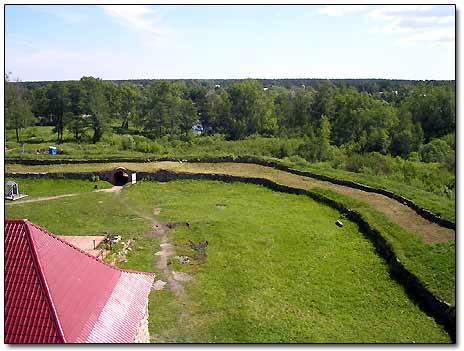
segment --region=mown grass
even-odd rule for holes
[[[413,317],[419,311],[407,298],[402,289],[390,279],[385,264],[375,255],[373,247],[359,232],[355,224],[348,222],[340,229],[333,224],[340,214],[305,197],[275,193],[262,187],[240,184],[225,184],[217,182],[178,181],[166,184],[142,182],[125,193],[131,202],[146,207],[154,204],[162,209],[160,219],[168,221],[189,221],[190,228],[180,227],[170,233],[176,247],[176,254],[194,254],[187,246],[187,240],[209,241],[207,262],[202,265],[174,265],[176,270],[180,269],[195,275],[195,280],[187,284],[188,300],[177,320],[172,317],[178,313],[178,305],[168,303],[174,299],[164,292],[161,298],[172,313],[161,312],[161,321],[151,325],[151,333],[163,341],[174,342],[356,342],[362,340],[368,342],[420,342],[415,325],[431,321],[427,316],[420,322]],[[427,334],[422,334],[422,340],[428,339]]]
[[[33,203],[6,207],[6,218],[27,218],[56,234],[120,234],[124,240],[134,239],[133,249],[128,256],[128,262],[118,265],[125,268],[154,271],[155,252],[159,250],[159,239],[143,235],[150,227],[154,207],[161,207],[160,221],[189,221],[190,227],[178,227],[169,234],[179,253],[189,253],[186,240],[209,241],[206,263],[198,265],[176,265],[176,269],[181,269],[194,275],[194,280],[186,283],[186,299],[181,301],[167,290],[150,293],[150,331],[153,341],[170,342],[449,342],[449,338],[443,329],[411,302],[400,286],[390,278],[385,264],[375,253],[373,246],[359,231],[355,224],[345,220],[343,229],[333,224],[340,215],[337,211],[317,203],[306,197],[273,192],[263,187],[244,184],[229,184],[207,181],[178,181],[167,183],[141,182],[124,189],[121,193],[93,193],[41,203]]]

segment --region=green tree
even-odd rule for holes
[[[247,136],[264,132],[268,125],[268,118],[270,118],[272,113],[271,109],[272,105],[267,101],[261,84],[254,80],[249,79],[233,84],[227,89],[230,102],[230,113],[226,122],[225,130],[231,139],[241,139]]]
[[[68,88],[65,82],[56,82],[51,85],[47,95],[49,102],[49,110],[54,118],[55,131],[57,134],[57,142],[62,143],[63,139],[64,123],[64,119],[65,113],[69,112],[69,103],[70,103],[68,94],[69,94]]]
[[[197,109],[193,101],[189,99],[185,100],[183,100],[180,109],[180,128],[182,132],[183,132],[186,136],[198,118],[198,114]]]
[[[411,113],[403,109],[400,109],[398,117],[400,122],[393,128],[391,135],[391,140],[390,151],[393,156],[400,156],[407,159],[412,152],[418,152],[419,148],[423,141],[423,132],[420,123],[413,123]]]
[[[121,127],[125,129],[129,129],[129,120],[135,120],[139,112],[139,107],[140,103],[141,93],[139,88],[133,84],[129,83],[125,83],[118,89],[120,105],[119,114],[122,121]]]
[[[453,132],[456,127],[455,104],[455,88],[449,85],[439,85],[435,86],[428,84],[424,84],[420,86],[413,88],[407,97],[402,101],[401,106],[411,112],[413,122],[419,122],[424,132],[425,141],[427,142],[434,138],[440,137]]]
[[[92,142],[94,143],[98,142],[109,127],[110,117],[110,110],[107,98],[105,94],[104,86],[102,80],[91,77],[82,77],[80,81],[83,89],[83,98],[82,103],[83,113],[87,116],[90,125],[93,131]]]
[[[9,82],[9,76],[5,74],[5,124],[7,129],[15,129],[16,140],[19,144],[20,140],[20,133],[21,129],[34,124],[35,120],[34,116],[31,110],[31,106],[26,89],[21,86],[18,82]]]
[[[211,134],[214,132],[225,133],[229,134],[226,131],[227,126],[230,116],[230,103],[227,91],[219,88],[209,90],[206,96],[206,103],[203,111],[200,116],[200,122],[206,134]]]
[[[159,81],[154,81],[145,88],[144,95],[143,116],[141,123],[146,131],[154,131],[159,138],[168,133],[175,134],[179,124],[180,109],[182,104],[182,100],[185,92],[183,84],[177,82]]]

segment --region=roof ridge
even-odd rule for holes
[[[23,221],[29,225],[31,225],[38,229],[42,231],[53,238],[67,245],[76,250],[106,266],[118,271],[125,272],[140,274],[148,275],[152,275],[155,273],[153,272],[146,272],[138,271],[127,269],[123,269],[116,267],[97,258],[91,255],[83,250],[79,248],[51,233],[45,229],[34,223],[30,222],[26,220],[17,220],[19,221]]]
[[[15,220],[9,222],[16,223],[22,223],[23,227],[24,227],[29,249],[30,249],[36,272],[37,272],[40,283],[44,291],[49,308],[54,322],[57,329],[57,333],[62,342],[66,342],[63,330],[61,326],[55,306],[51,297],[51,294],[47,283],[36,251],[33,242],[32,236],[28,226],[28,220]]]

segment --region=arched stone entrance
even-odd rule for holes
[[[132,172],[123,167],[119,167],[110,173],[110,174],[108,178],[109,182],[116,186],[122,186],[130,182],[132,176]]]

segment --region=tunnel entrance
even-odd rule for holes
[[[118,169],[114,174],[113,181],[114,179],[114,185],[118,186],[122,186],[128,183],[129,181],[129,175],[125,170],[121,169]]]

